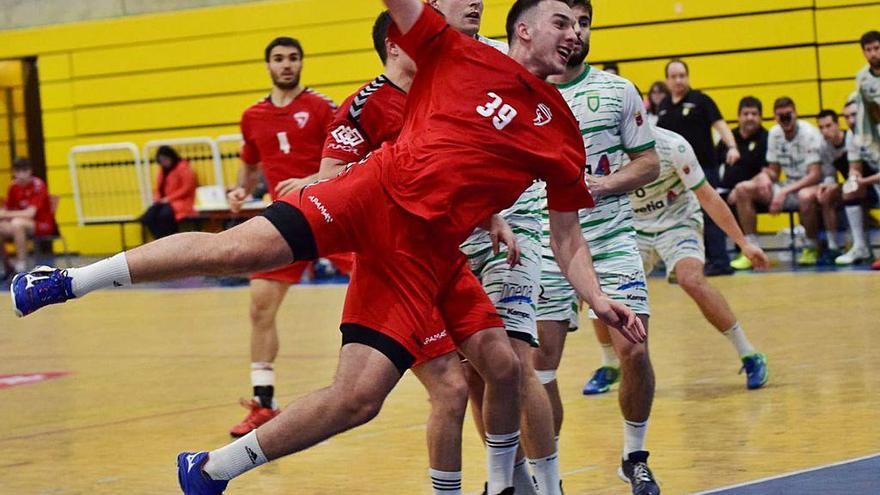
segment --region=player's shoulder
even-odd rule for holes
[[[815,139],[817,138],[823,140],[821,133],[817,127],[810,123],[802,119],[798,119],[799,132],[803,131],[809,139]]]
[[[861,82],[865,82],[870,81],[874,79],[873,74],[871,72],[871,68],[869,64],[865,64],[859,71],[856,76],[857,80]]]
[[[269,109],[271,105],[270,95],[266,95],[253,103],[244,110],[242,114],[242,120],[253,118],[265,113]]]
[[[768,132],[768,138],[771,140],[778,140],[784,138],[784,132],[782,128],[779,124],[775,124]]]
[[[331,110],[335,110],[337,106],[333,99],[326,95],[314,89],[306,87],[303,92],[303,97],[319,105],[324,105],[328,106]]]
[[[346,101],[348,108],[348,116],[351,120],[359,121],[366,115],[387,110],[389,105],[394,106],[395,101],[400,100],[401,103],[405,101],[405,93],[397,88],[394,84],[383,75],[381,75],[364,85]]]

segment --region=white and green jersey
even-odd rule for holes
[[[588,66],[578,78],[558,86],[579,124],[587,155],[586,174],[597,177],[606,176],[616,172],[626,163],[627,154],[649,150],[655,147],[654,134],[645,114],[641,97],[631,82],[623,78]],[[633,214],[629,198],[626,193],[599,197],[594,208],[580,211],[580,219],[583,232],[588,241],[607,238],[633,229]],[[544,236],[549,236],[549,215],[545,208],[544,213]]]
[[[865,176],[871,175],[880,169],[880,151],[871,146],[861,145],[856,141],[858,141],[852,131],[847,131],[845,141],[845,145],[847,156],[849,162],[861,162],[862,166],[862,175]]]
[[[781,126],[777,124],[770,130],[768,138],[767,162],[771,164],[777,163],[785,173],[785,181],[781,185],[790,184],[805,177],[809,171],[810,166],[821,163],[820,150],[824,139],[816,127],[800,119],[797,122],[797,132],[791,140],[787,139]]]
[[[700,203],[693,192],[707,180],[690,144],[680,134],[661,128],[655,128],[656,148],[660,161],[660,174],[655,181],[631,193],[630,197],[635,215],[635,228],[640,233],[659,233],[680,226],[689,219],[702,218]]]

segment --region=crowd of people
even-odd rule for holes
[[[795,101],[781,97],[773,104],[777,125],[767,133],[761,126],[762,102],[745,97],[739,107],[739,127],[731,131],[711,97],[690,87],[688,65],[677,58],[666,65],[667,83],[651,85],[646,106],[632,82],[586,63],[594,10],[590,0],[516,0],[507,16],[507,44],[479,36],[483,2],[454,0],[384,0],[388,9],[374,22],[373,43],[385,70],[338,106],[299,83],[306,52],[296,39],[275,38],[263,53],[273,87],[268,97],[244,111],[241,124],[244,143],[239,183],[229,194],[230,207],[237,209],[255,186],[255,175],[262,170],[275,201],[262,215],[218,235],[192,232],[168,236],[87,266],[67,269],[44,267],[16,275],[10,288],[19,317],[103,289],[188,276],[252,273],[251,400],[247,417],[229,431],[238,440],[212,451],[180,453],[178,479],[184,494],[222,494],[230,480],[269,461],[295,453],[371,420],[407,369],[419,377],[432,401],[428,431],[429,479],[435,494],[461,495],[461,428],[469,399],[486,449],[487,495],[562,495],[558,450],[564,409],[556,379],[567,333],[580,325],[579,305],[585,302],[602,350],[602,365],[585,384],[584,394],[606,393],[618,380],[623,436],[618,473],[636,495],[660,494],[645,443],[656,385],[647,343],[650,313],[646,275],[659,261],[730,344],[746,372],[747,389],[762,388],[769,380],[767,357],[752,344],[723,295],[704,276],[729,272],[726,237],[732,238],[742,253],[733,265],[765,269],[770,262],[754,236],[754,213],[759,206],[774,212],[797,208],[805,214],[841,203],[860,207],[874,176],[864,164],[873,145],[868,132],[841,134],[834,113],[821,117],[822,133],[797,117]],[[292,277],[318,257],[334,256],[353,264],[341,325],[342,343],[334,383],[280,409],[274,400],[275,362],[279,348],[275,316]],[[825,155],[840,169],[841,147],[860,152],[847,162],[848,181],[835,193],[836,180],[820,183]],[[880,74],[880,34],[867,33],[861,43],[874,71]],[[869,89],[855,100],[855,119],[876,110],[876,93]]]

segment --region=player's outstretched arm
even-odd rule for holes
[[[713,221],[739,246],[743,253],[752,263],[754,268],[758,270],[766,270],[769,266],[769,259],[761,248],[748,242],[731,211],[724,201],[711,185],[705,181],[694,191],[702,207]]]
[[[383,0],[390,14],[401,33],[406,34],[415,24],[421,15],[424,5],[421,0]]]
[[[581,232],[578,212],[563,212],[550,209],[549,213],[550,217],[551,246],[558,265],[580,297],[588,303],[593,311],[602,322],[618,330],[628,340],[633,343],[645,342],[646,332],[640,319],[626,306],[610,299],[601,291],[588,245]]]
[[[595,197],[600,197],[612,194],[625,194],[636,190],[656,180],[660,172],[659,156],[653,148],[640,152],[629,154],[631,162],[613,174],[601,177],[587,176],[591,194]]]

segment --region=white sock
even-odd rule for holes
[[[433,495],[462,495],[462,472],[458,471],[452,472],[429,469],[429,474],[432,485],[432,491]]]
[[[602,344],[600,345],[603,357],[603,366],[618,368],[620,367],[619,359],[614,349],[612,344]]]
[[[550,456],[540,459],[529,459],[529,463],[538,491],[542,495],[559,495],[560,480],[559,465],[559,457],[557,452]]]
[[[513,485],[516,495],[539,495],[534,485],[531,473],[529,471],[525,458],[516,462],[514,466]]]
[[[858,205],[845,206],[845,212],[850,228],[853,240],[853,247],[867,249],[867,244],[864,227],[864,220],[862,207]]]
[[[23,272],[27,271],[25,266],[27,266],[25,261],[17,260],[13,263],[13,268],[15,272]],[[1,249],[3,247],[1,246],[0,246]]]
[[[81,297],[95,290],[114,287],[123,287],[132,285],[129,269],[124,252],[80,268],[71,268],[67,270],[69,275],[72,279],[72,289],[75,297]]]
[[[645,438],[647,431],[647,427],[648,421],[639,422],[624,420],[624,445],[623,458],[627,459],[629,454],[636,451],[644,451]]]
[[[516,453],[519,443],[520,431],[506,434],[486,434],[488,486],[488,495],[495,495],[507,488],[513,486],[513,475]]]
[[[250,375],[251,377],[251,382],[253,387],[273,387],[274,390],[275,380],[275,373],[273,367],[273,363],[267,362],[252,362]],[[276,402],[273,397],[270,404],[261,404],[265,407],[277,408]],[[255,400],[262,402],[259,397],[255,397]]]
[[[836,232],[826,231],[826,235],[828,247],[831,250],[839,251],[840,247],[838,243],[837,236]]]
[[[230,480],[254,468],[267,463],[268,461],[257,440],[256,430],[251,432],[232,443],[224,447],[210,452],[208,460],[204,466],[204,471],[212,480]]]
[[[737,321],[731,328],[723,332],[723,335],[729,339],[736,349],[740,357],[755,353],[756,351],[746,336],[742,328]]]

